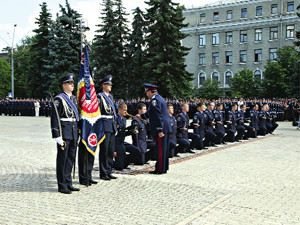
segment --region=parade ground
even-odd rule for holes
[[[279,127],[272,135],[239,143],[211,148],[205,152],[197,151],[197,155],[186,154],[172,161],[169,172],[163,175],[155,175],[144,172],[117,174],[118,179],[110,181],[99,180],[99,171],[93,171],[93,179],[100,182],[96,185],[86,187],[78,183],[77,170],[74,186],[80,188],[80,192],[74,192],[70,195],[65,195],[58,192],[55,173],[56,157],[56,142],[51,138],[50,119],[43,117],[10,117],[0,116],[0,224],[157,224],[161,225],[170,224],[225,224],[229,225],[238,224],[249,224],[253,225],[270,224],[300,224],[300,132],[288,122],[279,122]],[[99,165],[98,157],[96,157],[95,166]],[[137,170],[137,166],[130,166]]]

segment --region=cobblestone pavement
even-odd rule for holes
[[[80,186],[81,191],[70,195],[64,195],[57,192],[55,172],[56,148],[55,142],[51,138],[49,118],[1,117],[0,119],[0,219],[0,224],[194,224],[198,225],[205,224],[300,224],[300,132],[286,122],[281,122],[279,127],[273,135],[240,144],[235,144],[219,150],[171,165],[168,174],[162,175],[153,175],[146,173],[135,175],[117,174],[118,179],[111,181],[102,181],[88,188],[79,184],[76,178],[73,186]],[[98,180],[98,171],[93,171],[94,180]],[[98,165],[97,157],[94,165]]]

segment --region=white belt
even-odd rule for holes
[[[101,118],[114,119],[114,116],[108,115],[101,115]]]
[[[70,122],[76,122],[76,118],[60,118],[61,121]]]

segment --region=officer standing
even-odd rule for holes
[[[76,153],[77,143],[78,134],[77,125],[79,118],[78,114],[76,101],[76,97],[71,94],[74,88],[74,74],[70,73],[65,75],[60,79],[60,83],[62,84],[63,92],[56,96],[54,100],[54,106],[51,115],[51,126],[52,136],[57,143],[57,153],[56,170],[58,185],[58,191],[65,194],[71,194],[72,191],[79,191],[78,188],[73,187],[72,182],[71,173],[74,163]]]
[[[144,84],[145,89],[147,97],[150,99],[149,110],[149,117],[150,127],[151,133],[156,143],[156,159],[157,161],[155,166],[155,170],[149,173],[156,174],[161,174],[166,173],[169,168],[169,152],[168,154],[169,148],[169,135],[172,131],[170,117],[168,113],[166,101],[157,93],[158,86],[153,85],[149,84]]]
[[[116,123],[115,119],[117,115],[115,109],[113,96],[110,94],[112,87],[112,76],[110,75],[100,80],[100,85],[102,85],[103,91],[97,95],[98,100],[102,118],[103,122],[105,137],[104,141],[100,144],[99,159],[100,167],[99,165],[100,171],[100,179],[108,181],[112,179],[116,179],[118,178],[112,175],[113,160],[114,154],[116,157],[115,150],[115,134],[117,131]]]

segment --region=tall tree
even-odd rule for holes
[[[181,40],[185,38],[187,34],[183,34],[180,30],[188,25],[183,23],[184,19],[182,12],[184,7],[172,2],[172,0],[150,0],[146,3],[151,7],[147,9],[146,17],[149,23],[146,40],[147,44],[147,53],[146,74],[149,78],[149,82],[154,83],[161,86],[160,93],[165,96],[168,97],[176,95],[181,97],[188,94],[191,87],[190,81],[193,79],[193,75],[185,70],[184,57],[186,56],[189,49],[181,45]]]
[[[49,52],[49,57],[45,61],[47,71],[50,75],[48,80],[47,85],[53,93],[59,91],[57,82],[59,77],[63,74],[69,72],[78,75],[80,62],[81,40],[80,25],[81,15],[71,7],[67,0],[66,1],[66,6],[64,7],[60,4],[60,16],[58,13],[56,20],[52,23],[50,32],[47,38],[49,42],[48,46]]]
[[[144,18],[144,14],[142,10],[138,7],[133,11],[134,17],[132,27],[132,32],[129,38],[127,62],[127,76],[129,81],[128,84],[128,96],[133,98],[138,96],[142,96],[144,93],[143,84],[146,79],[144,67],[145,61],[145,53],[143,49],[145,48],[145,36],[146,22]]]
[[[11,90],[11,85],[10,87],[11,81],[10,82],[11,74],[11,67],[7,61],[0,58],[0,80],[1,78],[0,87],[0,97],[5,97],[7,96],[9,91]]]
[[[238,73],[235,74],[233,78],[230,79],[230,86],[232,93],[233,96],[240,97],[253,97],[258,96],[258,92],[259,88],[258,89],[259,83],[256,81],[255,81],[252,70],[244,69]]]
[[[127,41],[128,29],[126,26],[127,21],[126,18],[126,14],[121,0],[111,1],[113,0],[107,0],[104,4],[104,8],[101,14],[100,18],[103,22],[97,26],[100,28],[96,32],[93,45],[92,64],[95,70],[95,79],[99,80],[110,74],[113,75],[113,81],[114,85],[113,92],[117,97],[126,97],[127,93],[126,82],[127,84],[125,65],[125,42]]]
[[[49,79],[49,74],[46,69],[44,59],[47,59],[49,56],[49,49],[48,51],[49,39],[46,38],[49,34],[50,27],[52,23],[52,16],[47,7],[47,3],[43,2],[40,6],[41,6],[41,11],[38,18],[37,17],[35,22],[38,26],[38,28],[33,30],[34,33],[36,33],[34,40],[30,48],[31,53],[30,54],[30,69],[29,84],[33,91],[32,91],[31,95],[36,98],[39,97],[43,97],[47,94],[45,92],[48,86],[46,81]]]

